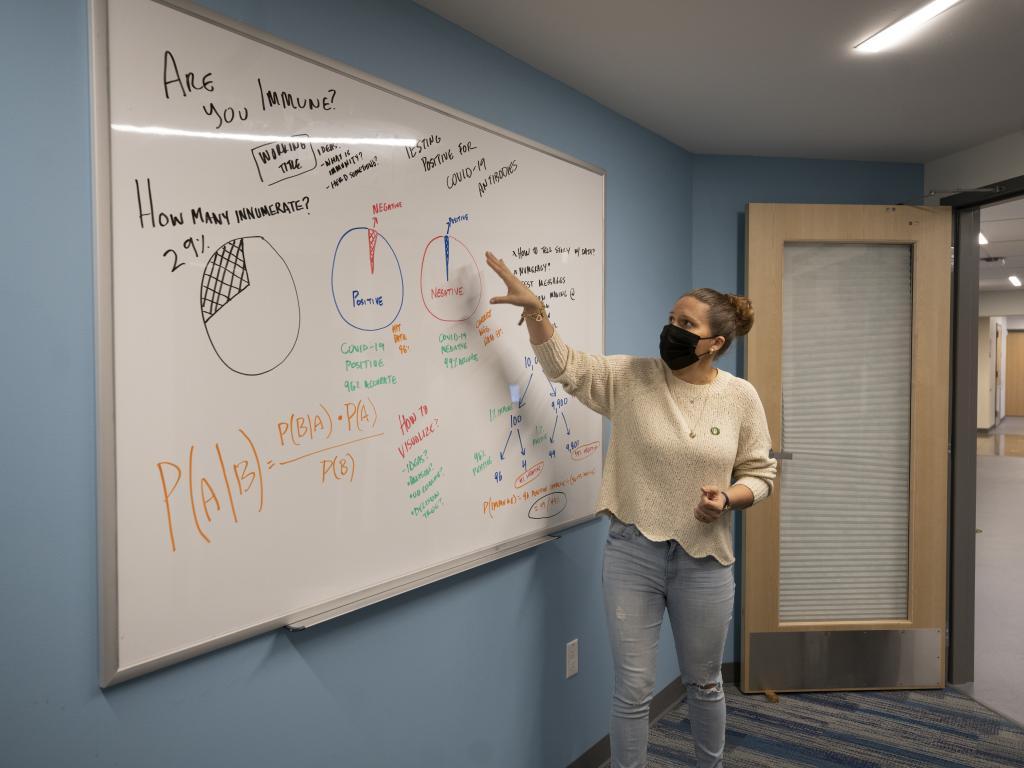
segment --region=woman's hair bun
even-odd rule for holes
[[[732,306],[736,316],[736,330],[735,332],[737,336],[744,336],[751,330],[754,320],[754,312],[752,303],[747,297],[730,294],[726,294],[726,298]]]

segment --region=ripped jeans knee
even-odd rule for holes
[[[705,701],[720,701],[724,696],[723,683],[720,679],[709,683],[700,683],[687,681],[685,684],[689,694],[691,690],[695,698]]]

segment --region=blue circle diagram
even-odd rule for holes
[[[376,230],[368,227],[353,227],[342,234],[335,249],[331,271],[331,286],[334,303],[342,321],[356,329],[366,331],[378,331],[389,327],[399,316],[404,300],[404,282],[399,259],[387,239]]]

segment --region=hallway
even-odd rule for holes
[[[1024,457],[1024,417],[1011,417],[1006,418],[997,426],[983,434],[979,434],[977,441],[977,452],[979,457],[986,456],[1001,456]],[[979,494],[979,504],[981,499]]]
[[[1018,587],[1024,582],[1024,501],[1024,417],[1009,417],[989,433],[978,437],[977,516],[975,647],[975,678],[973,683],[957,687],[984,705],[1019,723],[1024,723],[1024,642],[1024,601]]]

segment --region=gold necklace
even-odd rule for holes
[[[711,388],[717,380],[718,374],[716,370],[715,378],[712,379],[710,383],[704,385],[704,390],[701,407],[700,411],[697,418],[693,423],[689,434],[690,439],[695,439],[697,435],[696,428],[702,420],[708,397]]]
[[[695,439],[697,435],[696,431],[696,427],[700,422],[702,420],[708,397],[710,388],[713,384],[713,381],[712,384],[708,384],[703,396],[701,408],[697,418],[691,426],[689,436],[691,439]]]

